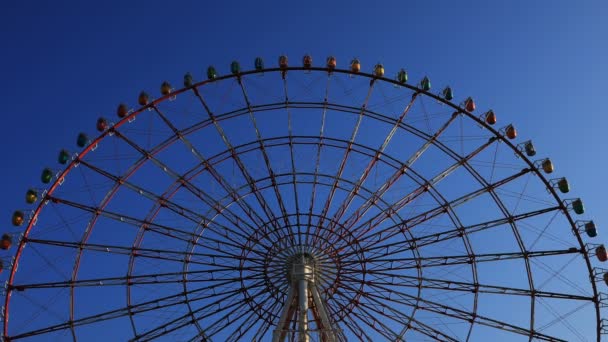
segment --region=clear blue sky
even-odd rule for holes
[[[575,192],[585,198],[590,212],[602,223],[605,210],[603,195],[608,189],[605,179],[604,131],[608,121],[605,102],[608,48],[606,43],[608,6],[604,1],[559,1],[459,2],[384,2],[379,4],[348,2],[209,2],[187,1],[174,3],[150,1],[126,5],[122,2],[105,1],[94,5],[83,1],[53,3],[39,2],[4,2],[1,6],[0,32],[3,44],[0,67],[5,128],[0,141],[5,158],[2,212],[7,216],[20,205],[23,191],[30,184],[37,181],[41,166],[54,164],[56,151],[65,146],[72,146],[75,134],[82,130],[93,131],[94,122],[100,114],[113,115],[117,102],[133,101],[142,88],[154,93],[164,78],[178,85],[185,70],[202,74],[208,64],[213,64],[226,74],[231,60],[240,59],[244,65],[260,54],[273,63],[278,54],[286,54],[298,61],[305,52],[320,60],[330,54],[336,55],[342,63],[356,55],[368,66],[382,60],[389,73],[402,66],[408,69],[413,78],[428,74],[437,85],[451,84],[459,96],[474,95],[480,108],[492,108],[518,125],[522,135],[533,137],[540,152],[554,158],[558,172],[571,178]]]
[[[390,75],[404,66],[414,81],[428,74],[436,86],[451,84],[459,99],[474,95],[479,109],[494,108],[502,122],[514,122],[523,138],[533,138],[540,156],[550,156],[556,166],[556,174],[568,177],[573,188],[572,194],[583,198],[588,214],[602,228],[608,229],[608,216],[604,194],[608,193],[605,131],[608,126],[608,112],[605,93],[608,76],[608,4],[604,1],[387,1],[383,2],[305,1],[292,2],[276,1],[152,1],[53,2],[39,1],[5,1],[0,4],[0,95],[4,128],[0,137],[0,151],[3,158],[0,215],[8,228],[14,209],[26,208],[22,197],[29,186],[39,186],[41,168],[56,165],[56,153],[63,147],[72,147],[79,131],[94,133],[96,117],[103,115],[113,118],[116,106],[120,102],[134,103],[141,89],[156,94],[161,81],[168,80],[178,86],[185,71],[191,71],[201,80],[207,65],[214,64],[223,75],[229,73],[229,63],[237,58],[248,70],[255,56],[263,56],[268,65],[275,63],[278,55],[286,54],[297,64],[305,53],[311,54],[317,63],[334,54],[340,65],[356,55],[367,69],[377,62],[382,62]]]

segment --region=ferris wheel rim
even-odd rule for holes
[[[53,183],[46,192],[46,197],[42,199],[33,212],[32,219],[23,233],[11,267],[9,278],[7,282],[8,288],[4,309],[4,335],[8,337],[8,323],[10,296],[15,275],[23,249],[28,241],[29,234],[36,222],[37,217],[46,203],[63,180],[80,162],[88,153],[92,151],[107,137],[113,134],[115,129],[134,119],[139,114],[149,109],[156,107],[156,105],[182,93],[190,91],[198,92],[198,88],[220,81],[232,79],[239,79],[244,76],[254,74],[278,72],[309,71],[314,71],[330,73],[341,73],[354,75],[358,77],[367,77],[373,82],[380,81],[393,84],[410,89],[416,94],[421,94],[446,105],[454,109],[458,115],[464,115],[493,134],[495,138],[506,144],[518,157],[526,163],[536,178],[542,181],[557,203],[561,204],[560,211],[564,213],[580,246],[584,247],[585,245],[579,232],[576,228],[576,224],[560,196],[545,176],[526,155],[498,131],[463,108],[428,91],[424,91],[418,87],[370,74],[341,69],[334,69],[314,67],[309,68],[299,67],[288,67],[286,68],[271,68],[241,72],[237,74],[222,76],[215,79],[199,82],[190,87],[185,87],[172,92],[168,95],[161,97],[134,111],[102,133],[87,146],[83,150],[63,171],[58,173]],[[581,248],[581,252],[586,263],[590,276],[594,274],[589,255],[585,248]],[[596,310],[598,341],[600,334],[600,300],[596,299],[594,303]],[[598,293],[595,281],[590,281],[594,297],[598,299]],[[135,173],[138,169],[134,169],[131,173]]]

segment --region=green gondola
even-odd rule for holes
[[[209,66],[207,69],[207,78],[210,80],[216,79],[218,76],[216,69],[212,66]]]
[[[430,80],[426,75],[421,82],[421,84],[420,85],[423,91],[429,91],[431,88],[431,84]]]
[[[232,61],[230,66],[231,72],[232,74],[237,75],[241,72],[240,63],[239,65],[238,61]]]
[[[183,83],[185,87],[192,87],[194,83],[193,76],[192,77],[191,73],[188,72],[184,75],[183,82]]]
[[[254,62],[254,66],[257,71],[260,71],[264,69],[264,63],[262,58],[260,57],[256,57]]]
[[[61,164],[65,164],[69,161],[70,157],[70,153],[67,150],[63,149],[59,152],[58,158],[58,162]]]
[[[397,74],[397,76],[396,78],[399,83],[403,84],[407,82],[408,78],[408,74],[406,70],[402,68]]]
[[[559,191],[563,193],[567,193],[570,191],[570,187],[569,183],[566,178],[560,178],[557,183]]]
[[[46,184],[50,183],[53,177],[53,171],[49,168],[45,168],[42,172],[41,177],[41,181]]]
[[[597,228],[594,222],[595,221],[588,221],[584,226],[585,231],[589,237],[596,237],[598,233],[597,232]]]
[[[453,99],[454,97],[453,92],[451,88],[452,87],[447,86],[442,92],[444,98],[449,101]]]
[[[524,150],[527,156],[531,157],[536,155],[536,151],[532,141],[528,140],[530,141],[525,142],[524,145]]]
[[[88,144],[89,140],[88,136],[84,133],[79,133],[78,137],[77,138],[77,146],[83,148],[81,147],[85,147]]]
[[[575,213],[579,215],[584,213],[585,209],[582,201],[579,197],[572,202],[572,207]]]

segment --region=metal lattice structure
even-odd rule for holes
[[[309,56],[302,67],[290,67],[282,56],[279,67],[265,69],[258,58],[253,71],[243,71],[233,62],[230,75],[220,76],[210,67],[207,80],[196,83],[188,73],[180,90],[163,83],[160,98],[154,100],[142,92],[136,110],[121,104],[117,123],[102,118],[96,123],[100,133],[94,140],[80,134],[78,154],[62,150],[59,160],[67,166],[58,172],[47,168],[42,178],[51,187],[28,194],[41,200],[33,210],[21,212],[24,223],[10,268],[3,315],[5,340],[89,340],[93,337],[115,340],[264,341],[421,341],[538,340],[599,341],[604,328],[600,318],[602,270],[594,267],[592,257],[604,258],[605,248],[591,243],[595,224],[574,218],[585,210],[580,199],[560,196],[570,190],[565,178],[550,178],[554,166],[549,159],[531,159],[537,154],[530,140],[519,143],[514,125],[493,128],[497,117],[491,109],[478,116],[473,98],[454,104],[450,87],[435,95],[427,78],[412,86],[402,68],[394,81],[384,77],[384,68],[377,64],[371,73],[361,72],[357,59],[346,70],[338,69],[331,57],[325,67],[313,67]]]

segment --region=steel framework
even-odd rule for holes
[[[595,253],[581,233],[569,199],[563,200],[543,169],[504,133],[467,109],[421,87],[367,73],[320,67],[281,67],[234,73],[186,86],[147,103],[107,127],[54,176],[54,183],[45,191],[19,241],[7,283],[3,319],[5,340],[64,338],[85,340],[103,330],[103,336],[136,341],[165,337],[173,340],[336,341],[359,340],[478,340],[498,335],[510,340],[600,340],[602,296],[598,293],[598,277],[591,260]]]

